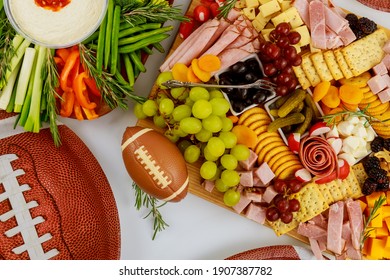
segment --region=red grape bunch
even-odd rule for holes
[[[270,81],[274,82],[277,86],[275,91],[277,95],[282,96],[291,92],[297,87],[298,83],[293,71],[293,66],[298,66],[302,63],[302,58],[300,54],[298,54],[296,49],[293,45],[298,44],[301,38],[300,33],[291,30],[291,27],[289,23],[284,22],[279,24],[269,34],[270,41],[261,43],[260,48],[259,57],[263,64],[265,75],[269,77]]]
[[[295,179],[287,180],[276,179],[273,186],[275,191],[279,194],[274,197],[266,211],[266,217],[268,221],[273,222],[279,219],[284,223],[288,224],[292,221],[293,217],[293,212],[299,211],[300,207],[300,203],[296,198],[290,199],[288,197],[289,194],[299,192],[302,188],[302,183]]]

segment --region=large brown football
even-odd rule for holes
[[[38,133],[25,132],[22,127],[13,128],[16,117],[0,110],[0,259],[14,260],[29,259],[46,259],[69,260],[100,259],[104,260],[120,258],[120,235],[119,218],[115,200],[109,183],[100,165],[82,140],[65,125],[59,125],[62,144],[59,148],[55,147],[49,128],[44,128]]]
[[[162,134],[150,128],[144,128],[137,126],[132,127],[127,127],[124,133],[122,141],[122,154],[125,166],[129,174],[135,183],[144,191],[155,198],[166,201],[177,202],[183,199],[187,194],[189,179],[187,168],[183,157],[176,145],[169,140]]]
[[[374,9],[386,12],[390,12],[390,1],[388,0],[357,0],[360,2],[365,5]]]

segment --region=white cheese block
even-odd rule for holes
[[[262,4],[259,8],[260,12],[263,16],[264,17],[268,17],[275,13],[280,11],[281,9],[278,1],[276,0],[272,0],[264,4]]]

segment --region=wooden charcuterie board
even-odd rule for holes
[[[194,164],[187,164],[190,179],[189,192],[203,199],[228,210],[234,212],[232,208],[226,206],[223,202],[223,194],[214,189],[211,193],[203,188],[200,183],[202,180],[199,173],[199,169],[201,164],[202,163],[198,162]],[[148,127],[156,129],[157,131],[164,132],[164,130],[160,128],[156,127],[151,119],[145,119],[137,121],[137,125],[144,127]],[[297,233],[296,229],[295,229],[287,233],[290,236],[296,239],[308,244],[309,242],[307,238]],[[183,41],[178,34],[177,34],[167,55],[167,58]],[[202,2],[199,0],[193,0],[189,6],[186,14],[191,15],[195,7]],[[155,85],[151,89],[150,96],[154,96],[159,88]],[[390,30],[386,30],[387,34],[390,39]],[[241,215],[246,218],[242,213]]]

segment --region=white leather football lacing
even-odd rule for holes
[[[43,217],[39,216],[33,219],[29,210],[40,205],[35,201],[31,201],[27,203],[23,194],[25,192],[31,189],[27,184],[19,185],[17,177],[26,173],[22,170],[13,170],[11,162],[19,158],[13,154],[0,155],[0,184],[2,184],[6,192],[0,194],[0,203],[8,199],[10,203],[12,210],[1,215],[0,218],[0,222],[5,222],[14,216],[18,225],[17,226],[5,232],[5,234],[9,239],[19,233],[20,233],[23,239],[24,244],[11,250],[16,254],[20,254],[27,251],[31,260],[42,260],[49,259],[60,253],[57,249],[53,249],[45,253],[43,249],[42,244],[52,238],[51,234],[47,233],[39,237],[35,225],[42,223],[45,221]]]
[[[167,177],[161,169],[161,167],[156,164],[155,160],[153,160],[148,152],[145,148],[145,146],[140,146],[135,152],[136,157],[148,172],[148,173],[153,179],[160,188],[163,189],[167,187],[171,184],[171,180]]]

